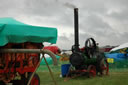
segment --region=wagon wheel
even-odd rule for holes
[[[108,75],[109,69],[109,65],[106,59],[104,60],[103,58],[100,63],[100,67],[101,69],[100,74],[103,75]]]
[[[0,81],[0,85],[7,85],[2,81]]]
[[[35,73],[31,81],[30,85],[40,85],[40,79],[38,75],[38,74]],[[28,74],[28,79],[30,79],[30,76],[33,74],[31,73]]]
[[[89,65],[87,69],[88,75],[88,77],[95,77],[96,75],[96,67],[93,65]]]
[[[88,57],[91,58],[93,57],[94,53],[96,50],[96,43],[94,39],[92,38],[88,38],[85,43],[85,53],[86,51],[85,55],[86,53]]]

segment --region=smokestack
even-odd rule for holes
[[[77,53],[79,50],[79,31],[78,26],[79,28],[78,24],[79,26],[78,21],[78,8],[74,8],[74,31],[75,39],[75,43],[74,47],[76,47],[74,49]]]

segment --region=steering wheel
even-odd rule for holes
[[[92,58],[93,57],[97,47],[96,48],[96,43],[94,39],[92,38],[88,38],[85,43],[85,52],[88,58]]]

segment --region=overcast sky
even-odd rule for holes
[[[80,8],[79,9],[79,21],[80,41],[80,47],[84,46],[85,40],[90,37],[92,37],[98,42],[100,46],[109,45],[117,45],[122,44],[128,42],[128,29],[127,31],[128,25],[128,0],[0,0],[0,17],[12,17],[24,23],[33,25],[51,27],[56,27],[58,30],[58,37],[57,44],[60,48],[65,49],[70,49],[71,47],[74,43],[74,11],[74,7]]]

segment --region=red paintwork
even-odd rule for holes
[[[35,77],[33,77],[31,81],[31,85],[39,85],[39,80]]]
[[[56,46],[47,46],[42,49],[46,49],[51,51],[55,54],[59,53],[59,48]]]
[[[37,67],[37,65],[39,61],[39,54],[35,53],[1,53],[0,56],[0,66],[1,64],[0,69],[0,76],[1,78],[0,82],[1,80],[4,81],[6,83],[8,83],[9,82],[15,78],[17,71],[19,74],[23,74],[23,75],[27,72],[34,72],[36,67]],[[15,45],[22,46],[22,48],[20,48],[20,49],[24,48],[22,49],[38,49],[39,46],[40,48],[40,43],[39,45],[34,43],[20,43],[22,44],[17,44]],[[16,44],[9,44],[3,47],[0,48],[2,49],[10,49],[14,47],[12,46]],[[7,77],[9,78],[7,80],[6,76]],[[8,74],[10,76],[7,76]],[[25,64],[24,62],[25,60]],[[17,64],[19,65],[16,65]]]
[[[35,68],[33,67],[30,67],[26,68],[18,68],[14,69],[14,68],[9,69],[9,68],[5,70],[0,70],[0,73],[5,73],[12,72],[16,72],[14,71],[21,73],[19,74],[24,74],[26,72],[34,72]]]

